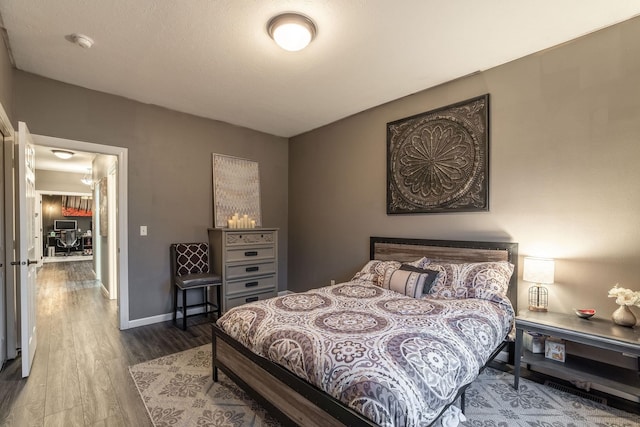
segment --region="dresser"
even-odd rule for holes
[[[232,229],[226,229],[212,228],[208,230],[209,238],[211,266],[214,272],[222,276],[223,313],[232,308],[246,303],[270,298],[277,295],[278,275],[278,228]]]

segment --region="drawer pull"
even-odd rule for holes
[[[252,266],[254,267],[249,267],[245,268],[246,273],[247,272],[252,272],[260,270],[258,266]]]
[[[254,297],[250,297],[245,299],[245,300],[247,303],[252,302],[258,301],[259,297],[255,296]]]
[[[257,281],[253,281],[255,282],[249,282],[245,283],[245,287],[253,287],[258,286],[259,282]]]
[[[257,256],[258,254],[258,252],[256,251],[245,251],[244,254],[245,256],[250,257]]]

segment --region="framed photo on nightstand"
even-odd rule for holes
[[[565,345],[562,340],[550,337],[545,340],[545,357],[549,359],[555,360],[561,362],[565,362]]]

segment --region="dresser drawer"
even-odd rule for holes
[[[249,292],[254,293],[259,292],[263,292],[267,290],[272,290],[276,288],[275,275],[269,275],[271,276],[251,278],[239,281],[229,282],[226,285],[225,293],[230,296],[234,294],[245,293]]]
[[[225,312],[232,308],[251,302],[268,299],[278,295],[275,289],[271,291],[242,296],[230,298],[227,298],[226,301]]]
[[[226,270],[226,280],[231,280],[235,278],[239,278],[271,274],[276,272],[276,262],[272,260],[271,261],[257,262],[248,264],[230,265],[226,265],[225,272]]]
[[[250,261],[262,259],[266,259],[275,258],[275,246],[265,246],[263,247],[241,248],[231,248],[226,251],[226,261],[230,262],[243,261]]]
[[[275,243],[275,239],[276,231],[239,231],[237,232],[225,232],[225,243],[226,247],[231,247],[243,245],[266,244],[271,244]]]

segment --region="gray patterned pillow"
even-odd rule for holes
[[[404,264],[402,265],[409,265],[418,268],[424,269],[431,261],[429,258],[423,257],[422,258],[415,261]]]
[[[438,275],[438,271],[416,267],[411,263],[407,264],[402,264],[400,270],[412,271],[426,275],[424,283],[423,294],[428,294],[430,291]]]
[[[423,295],[425,287],[428,283],[430,287],[437,274],[436,272],[431,272],[431,275],[423,270],[412,266],[403,265],[389,274],[385,275],[384,281],[382,287],[399,293],[408,296],[415,298],[419,298]]]
[[[500,262],[462,263],[460,264],[433,262],[428,264],[428,269],[440,272],[427,297],[431,298],[452,299],[471,298],[492,299],[494,295],[506,296],[514,266],[505,260]]]

